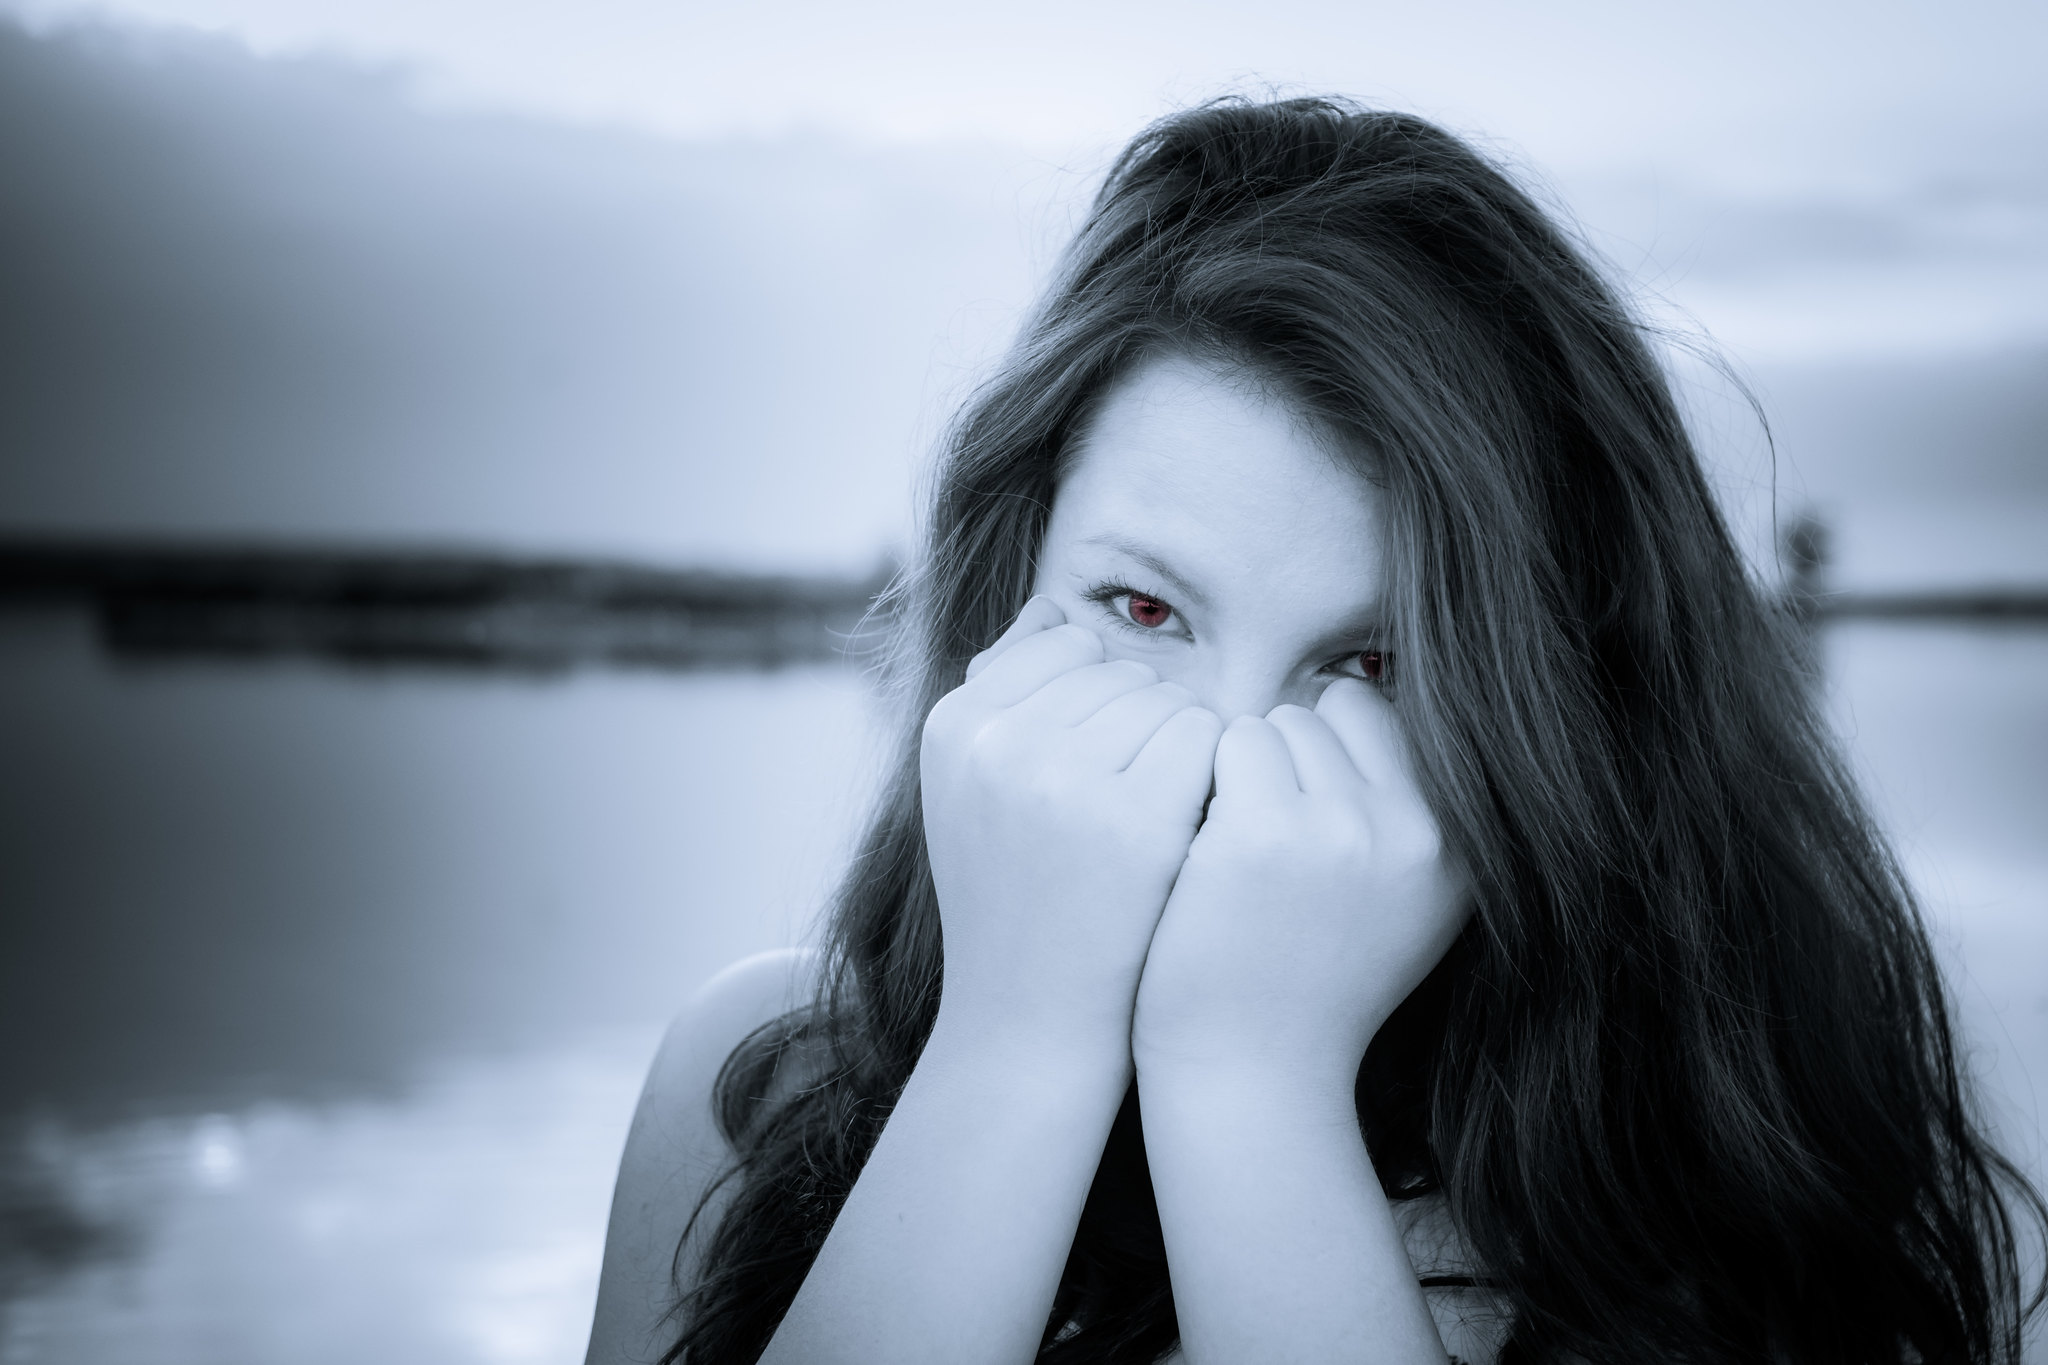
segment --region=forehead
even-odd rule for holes
[[[1149,362],[1113,386],[1080,438],[1056,492],[1049,540],[1071,544],[1093,538],[1144,538],[1162,552],[1220,572],[1255,572],[1272,579],[1311,578],[1327,589],[1342,584],[1348,597],[1376,591],[1380,564],[1379,497],[1332,435],[1266,385],[1244,372],[1188,358],[1170,357]]]

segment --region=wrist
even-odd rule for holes
[[[976,1078],[1011,1093],[1091,1094],[1111,1091],[1120,1099],[1133,1078],[1128,1030],[1077,1027],[1047,1028],[1008,1016],[989,1017],[963,1008],[950,1010],[942,1005],[918,1063],[919,1072]]]
[[[1217,1051],[1202,1055],[1154,1050],[1134,1055],[1134,1070],[1142,1101],[1150,1111],[1156,1100],[1183,1112],[1200,1112],[1215,1117],[1251,1115],[1298,1121],[1317,1126],[1332,1124],[1356,1128],[1356,1082],[1359,1060],[1336,1052],[1287,1055],[1249,1050]]]
[[[1298,1090],[1335,1087],[1349,1093],[1373,1032],[1354,1022],[1319,1013],[1277,1018],[1275,1009],[1247,1004],[1232,1008],[1185,1009],[1170,1013],[1145,1008],[1142,998],[1130,1041],[1136,1068],[1176,1082],[1207,1076],[1227,1079],[1232,1085],[1282,1087]]]

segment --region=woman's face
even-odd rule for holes
[[[1185,687],[1226,721],[1241,714],[1263,715],[1281,702],[1310,706],[1335,676],[1376,678],[1382,661],[1380,497],[1305,418],[1243,373],[1189,359],[1165,358],[1150,362],[1115,385],[1079,441],[1073,461],[1057,490],[1033,588],[1106,639],[1109,656],[1139,659]]]

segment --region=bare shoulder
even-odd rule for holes
[[[733,964],[704,985],[671,1023],[651,1065],[622,1154],[606,1238],[602,1272],[587,1361],[591,1365],[650,1361],[666,1348],[666,1314],[674,1299],[674,1256],[683,1231],[704,1192],[733,1156],[716,1122],[712,1106],[712,1087],[728,1055],[753,1031],[810,999],[819,967],[814,953],[792,949],[760,954]]]
[[[817,961],[814,953],[795,948],[758,954],[734,963],[707,982],[671,1023],[652,1063],[628,1145],[629,1152],[644,1126],[657,1130],[644,1135],[655,1140],[672,1140],[705,1125],[716,1138],[709,1105],[711,1086],[729,1054],[752,1031],[810,1000],[816,981]],[[716,1144],[721,1162],[728,1154],[721,1136]]]

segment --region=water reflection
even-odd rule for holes
[[[653,1037],[647,1030],[623,1030],[576,1046],[430,1067],[395,1101],[254,1105],[235,1113],[158,1119],[86,1133],[44,1128],[34,1139],[45,1175],[57,1177],[77,1216],[120,1231],[122,1245],[19,1283],[0,1343],[5,1361],[274,1363],[568,1361],[581,1355],[599,1260],[611,1171]]]
[[[333,674],[316,668],[110,670],[58,621],[5,636],[0,719],[12,765],[0,788],[7,951],[6,1099],[16,1124],[0,1362],[514,1362],[576,1359],[591,1305],[612,1167],[659,1022],[689,988],[725,961],[794,936],[841,852],[857,806],[870,724],[858,681],[843,672],[671,679],[600,675],[561,682]],[[1845,623],[1824,636],[1833,711],[1928,903],[1993,1118],[2024,1165],[2043,1171],[2038,1088],[2048,1069],[2048,633]]]
[[[839,668],[750,675],[513,677],[329,671],[316,665],[111,667],[95,651],[81,617],[0,619],[0,1152],[0,1361],[507,1361],[569,1358],[586,1324],[618,1142],[661,1024],[696,985],[731,959],[794,940],[819,902],[862,802],[871,711],[858,678]]]
[[[2048,1175],[2048,1153],[2043,1146],[2043,1090],[2048,1087],[2048,807],[2048,631],[1878,624],[1837,625],[1823,637],[1833,713],[1878,812],[1923,900],[1938,951],[1942,953],[1986,1107],[2008,1150],[2041,1184]],[[2037,1334],[2034,1360],[2048,1358],[2048,1336]]]
[[[110,668],[67,617],[0,634],[0,904],[0,1108],[53,1103],[66,1113],[228,1107],[248,1099],[372,1092],[402,1083],[421,1054],[535,1046],[579,1029],[658,1020],[724,960],[789,941],[825,886],[860,797],[858,762],[868,724],[860,683],[842,669],[677,678],[590,673],[555,682],[426,673],[348,674],[311,665]]]

